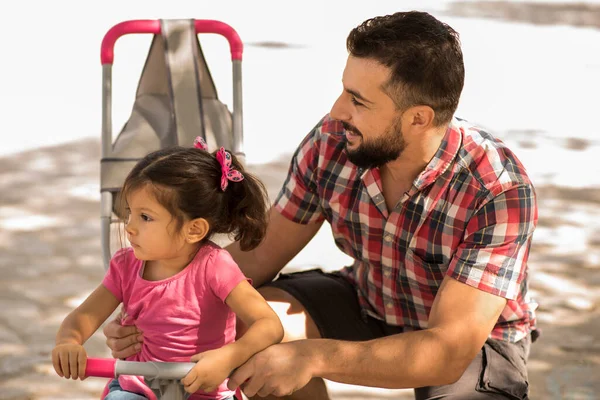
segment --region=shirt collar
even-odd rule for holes
[[[459,127],[454,119],[450,123],[442,140],[440,146],[433,157],[416,179],[413,184],[417,190],[421,190],[434,182],[440,176],[445,172],[452,163],[457,155],[462,143],[462,135]]]

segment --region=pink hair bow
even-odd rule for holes
[[[236,170],[231,166],[232,162],[231,154],[221,147],[216,154],[216,158],[220,163],[222,168],[221,187],[222,190],[225,191],[228,185],[228,181],[237,182],[242,181],[244,178],[243,174]]]
[[[221,147],[216,154],[216,158],[221,165],[222,170],[221,183],[221,189],[225,191],[228,185],[228,181],[238,182],[243,180],[244,178],[243,174],[236,170],[231,166],[232,162],[231,154]],[[202,137],[199,136],[195,138],[194,144],[194,148],[203,150],[208,151],[208,147],[205,141]]]

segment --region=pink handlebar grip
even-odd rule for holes
[[[115,369],[116,359],[102,358],[88,358],[86,366],[85,375],[87,378],[88,376],[95,377],[115,378]]]
[[[117,24],[108,30],[102,41],[101,48],[101,65],[112,64],[114,60],[114,47],[117,40],[122,36],[128,34],[161,34],[160,20],[129,20]],[[238,34],[232,27],[225,23],[214,20],[194,20],[196,33],[212,33],[219,34],[225,37],[229,42],[232,60],[242,60],[243,44]]]
[[[112,64],[114,59],[114,46],[117,40],[122,36],[128,34],[161,34],[160,20],[131,20],[119,23],[110,28],[105,35],[102,41],[101,48],[101,61],[102,65],[107,64]]]
[[[229,42],[232,60],[242,60],[243,48],[243,44],[237,32],[229,25],[220,21],[214,20],[195,20],[195,27],[196,33],[212,33],[219,34],[225,37]]]

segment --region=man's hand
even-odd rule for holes
[[[119,322],[121,317],[120,314],[117,318],[106,325],[103,330],[104,335],[107,337],[106,344],[111,349],[113,358],[124,359],[139,352],[141,348],[141,343],[143,340],[142,333],[135,325],[123,326]]]
[[[306,340],[297,341],[273,345],[256,354],[234,372],[229,379],[228,386],[231,391],[240,386],[247,397],[251,397],[257,395],[263,397],[274,395],[279,397],[288,395],[305,386],[313,377],[313,369],[315,365],[315,359],[311,351],[310,341]]]

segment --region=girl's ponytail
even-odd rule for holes
[[[239,161],[235,156],[231,155],[231,167],[235,170],[239,171],[243,176],[242,181],[231,182],[228,184],[224,194],[227,202],[229,232],[235,233],[234,239],[240,243],[241,250],[246,251],[252,250],[259,245],[265,236],[268,222],[267,217],[268,199],[267,190],[261,181],[253,175],[245,170]]]

